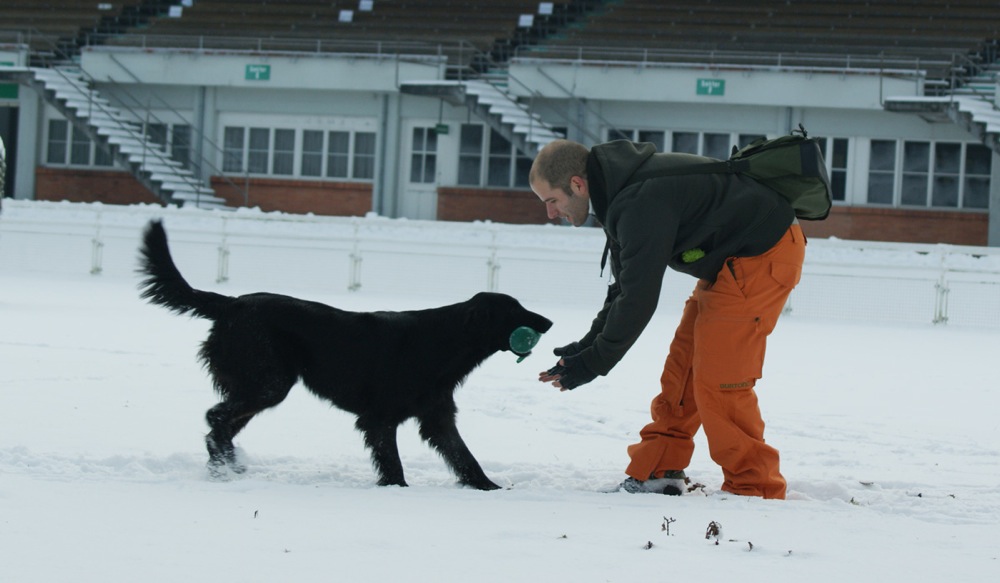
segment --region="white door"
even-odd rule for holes
[[[437,207],[438,163],[438,138],[433,125],[425,122],[408,122],[405,124],[403,145],[409,150],[404,151],[405,162],[403,166],[404,175],[402,176],[403,192],[399,205],[400,217],[414,219],[435,220]]]

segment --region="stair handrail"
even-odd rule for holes
[[[150,146],[146,141],[144,136],[122,120],[114,118],[116,111],[109,109],[103,104],[94,99],[96,91],[88,87],[84,95],[86,99],[88,108],[86,118],[91,119],[95,110],[105,114],[116,124],[115,128],[126,131],[142,141],[144,157],[147,152],[154,154],[161,161],[165,159],[158,149]],[[71,119],[74,123],[81,124],[86,123],[86,130],[92,141],[101,146],[110,157],[115,157],[109,140],[100,138],[95,129],[91,128],[91,122],[84,122],[78,119]],[[69,77],[63,69],[56,67],[45,68],[57,74],[70,85],[74,80]],[[39,81],[44,85],[44,81]]]
[[[950,84],[949,101],[953,103],[960,83],[965,83],[965,90],[978,100],[989,103],[993,111],[1000,111],[994,98],[994,92],[986,93],[968,84],[972,77],[984,70],[991,62],[984,62],[974,59],[968,55],[957,53],[952,55],[951,79]]]
[[[146,138],[145,131],[137,132],[124,121],[115,117],[115,112],[94,99],[97,92],[93,87],[94,78],[73,61],[73,55],[65,51],[37,28],[30,28],[26,30],[30,42],[32,33],[43,40],[59,60],[54,60],[51,66],[41,68],[57,73],[67,84],[73,85],[73,81],[59,65],[68,65],[79,71],[82,79],[89,84],[85,94],[89,115],[96,110],[107,115],[108,119],[113,120],[114,128],[128,132],[139,141],[142,147],[142,159],[139,165],[145,165],[147,154],[163,165],[169,165],[174,161],[166,152],[153,146]],[[74,125],[81,126],[90,139],[118,164],[123,164],[123,160],[116,157],[110,141],[102,137],[92,126],[92,122],[80,120],[78,115],[68,116],[69,110],[60,110]],[[193,182],[185,176],[177,175],[179,180],[193,187],[196,195],[195,204],[200,203],[202,185],[197,182]],[[121,154],[126,168],[129,155]],[[130,110],[137,120],[143,118]],[[148,186],[153,182],[150,177]],[[88,115],[88,121],[92,117]]]
[[[502,71],[504,79],[525,89],[531,97],[525,108],[528,114],[537,109],[535,99],[546,97],[510,73],[509,64],[495,61],[490,54],[479,50],[477,56],[483,65]],[[566,123],[567,127],[578,131],[594,143],[602,141],[599,135],[594,133],[584,124],[579,123],[568,115],[565,111],[555,107],[545,107],[545,110],[554,113],[558,118]],[[546,77],[569,96],[577,104],[593,115],[602,122],[611,125],[596,110],[543,72]],[[510,95],[508,91],[498,88],[517,105],[522,105],[515,96]],[[483,79],[484,75],[480,73],[478,78]],[[496,88],[496,83],[489,83]],[[531,115],[532,124],[535,116]],[[546,127],[553,125],[545,123]]]
[[[206,156],[199,154],[197,164],[199,175],[195,178],[204,181],[203,171],[206,167],[214,175],[220,176],[227,185],[235,189],[243,196],[244,206],[248,206],[249,194],[247,189],[238,185],[229,178],[222,169],[215,164]],[[197,139],[209,146],[212,152],[224,155],[224,151],[214,140],[156,93],[151,92],[158,103],[188,125],[196,134]],[[142,103],[134,94],[130,92],[124,84],[109,77],[106,82],[118,89],[141,107]],[[112,53],[108,53],[109,58],[137,83],[142,84],[145,83]],[[145,113],[152,116],[157,123],[166,123],[151,112],[151,108],[147,106]],[[129,106],[119,100],[130,112],[134,112]]]
[[[574,94],[539,67],[538,72],[549,81],[568,96],[572,102],[584,109],[587,113],[592,115],[608,127],[612,127],[611,123],[594,108],[585,101]],[[567,122],[567,126],[580,132],[593,144],[603,141],[600,135],[591,131],[587,125],[576,122],[563,109],[548,106],[547,110],[552,111],[559,117]],[[536,99],[542,99],[548,97],[536,89],[529,86],[508,71],[507,78],[526,90],[531,96],[530,102],[532,110],[536,108]]]
[[[130,113],[137,123],[144,123],[143,131],[139,131],[129,126],[129,122],[114,117],[115,112],[94,99],[99,92],[92,86],[96,79],[81,68],[79,69],[81,77],[88,85],[86,93],[88,105],[92,112],[95,106],[112,120],[116,129],[127,131],[140,141],[142,149],[142,156],[141,165],[145,165],[147,156],[165,166],[169,166],[176,162],[165,149],[156,145],[148,139],[148,128],[150,119],[157,123],[164,123],[147,108],[145,112],[137,110],[122,103],[121,108]],[[196,204],[200,201],[202,185],[196,177],[190,176],[176,175],[178,180],[194,188],[196,195]],[[58,68],[49,68],[69,82],[69,78],[64,71]]]

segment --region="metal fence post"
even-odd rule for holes
[[[216,283],[226,283],[229,279],[229,259],[230,251],[228,247],[227,228],[228,224],[226,218],[222,218],[222,233],[220,245],[218,247],[217,274]]]
[[[938,281],[935,285],[936,294],[935,301],[935,312],[933,322],[935,324],[945,324],[948,320],[948,298],[949,290],[947,274],[948,274],[947,257],[948,251],[942,248],[940,262],[940,273]]]
[[[935,324],[946,324],[948,320],[948,302],[949,288],[945,272],[942,272],[938,282],[935,285],[936,292],[935,311],[933,322]]]
[[[350,255],[348,290],[353,292],[358,291],[361,287],[361,265],[363,259],[360,250],[360,225],[356,217],[352,219],[353,233],[353,240],[352,251]]]
[[[487,291],[492,292],[498,291],[499,287],[499,275],[500,265],[497,256],[497,233],[496,229],[491,229],[491,234],[490,257],[487,262],[488,271],[487,278]]]
[[[92,252],[90,273],[93,275],[100,275],[103,270],[103,250],[104,244],[102,239],[101,224],[101,217],[98,212],[95,234],[92,240]]]

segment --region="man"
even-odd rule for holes
[[[555,350],[557,365],[539,374],[539,380],[568,391],[609,373],[635,342],[655,312],[664,273],[668,267],[698,279],[673,338],[661,378],[661,391],[651,403],[652,421],[640,431],[641,441],[627,448],[630,460],[621,490],[681,494],[694,447],[693,436],[703,426],[712,458],[723,469],[723,490],[731,493],[782,499],[787,485],[779,470],[779,453],[763,441],[764,426],[753,386],[761,376],[766,341],[800,275],[806,241],[790,206],[778,193],[748,177],[732,174],[661,175],[663,169],[708,159],[687,154],[656,153],[653,145],[619,140],[589,148],[569,140],[559,140],[544,146],[534,161],[529,177],[532,189],[545,204],[549,218],[562,218],[578,227],[593,213],[609,239],[602,266],[609,252],[614,280],[589,332],[580,340]]]

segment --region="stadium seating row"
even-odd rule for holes
[[[689,0],[667,3],[657,0],[553,0],[557,13],[582,14],[579,19],[527,33],[519,25],[520,15],[538,13],[538,0],[373,0],[368,11],[359,0],[314,1],[298,0],[197,0],[174,18],[166,12],[177,1],[145,0],[80,2],[69,0],[5,0],[0,6],[0,30],[23,32],[35,49],[58,40],[79,42],[80,35],[95,32],[102,21],[118,18],[127,10],[145,9],[158,15],[128,27],[125,33],[144,35],[140,41],[123,34],[100,42],[149,45],[151,37],[161,37],[165,43],[183,47],[204,45],[203,37],[213,39],[214,46],[224,45],[229,37],[234,45],[244,46],[246,38],[358,41],[358,50],[375,41],[465,42],[483,52],[495,52],[497,46],[533,45],[533,55],[573,47],[629,49],[716,50],[806,53],[900,55],[939,61],[954,52],[975,52],[984,42],[1000,38],[1000,3],[971,0],[799,0]],[[342,18],[342,11],[351,11],[351,19]]]

